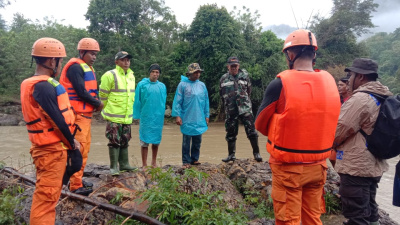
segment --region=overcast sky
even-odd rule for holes
[[[228,11],[232,11],[234,6],[240,9],[244,5],[252,11],[258,10],[261,16],[260,21],[262,26],[286,24],[293,27],[305,28],[311,15],[319,14],[323,16],[329,16],[332,5],[332,0],[194,0],[165,0],[165,3],[176,16],[179,23],[184,23],[189,25],[192,21],[200,5],[217,3],[218,6],[225,6]],[[4,9],[0,9],[0,13],[6,22],[11,23],[14,13],[20,13],[33,21],[37,20],[42,21],[44,17],[54,18],[59,22],[63,24],[81,28],[87,27],[89,23],[84,17],[90,0],[9,0],[13,3]],[[372,21],[380,27],[374,31],[381,31],[392,32],[395,28],[400,27],[400,0],[375,0],[381,4]],[[294,17],[295,14],[297,22]],[[292,12],[291,4],[293,8]]]
[[[305,27],[311,14],[322,13],[322,15],[328,15],[332,6],[332,1],[330,0],[276,0],[220,0],[165,0],[165,4],[173,11],[179,23],[190,24],[192,21],[198,9],[201,5],[217,3],[218,6],[225,6],[230,13],[235,5],[239,9],[244,5],[252,11],[258,10],[261,16],[260,21],[263,26],[285,24],[295,27],[297,27],[290,5],[291,2],[299,27]],[[60,1],[56,0],[11,0],[12,4],[0,10],[0,13],[7,22],[11,22],[14,14],[18,12],[22,14],[26,17],[34,21],[37,19],[42,21],[43,17],[54,17],[59,22],[76,27],[84,28],[90,24],[85,20],[84,15],[86,13],[89,0],[66,0]]]

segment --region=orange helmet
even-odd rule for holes
[[[318,48],[316,39],[314,35],[311,31],[303,29],[299,29],[289,34],[284,43],[284,46],[282,50],[283,52],[287,49],[291,47],[298,46],[312,46],[315,48],[315,52]]]
[[[97,51],[100,51],[100,48],[98,43],[95,39],[91,38],[84,38],[80,40],[77,47],[78,50]]]
[[[39,39],[33,44],[32,49],[31,55],[33,56],[40,57],[54,57],[58,58],[67,57],[64,45],[58,40],[57,39],[45,37],[46,38],[41,38]]]

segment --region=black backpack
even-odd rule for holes
[[[361,128],[360,133],[365,137],[368,150],[377,158],[382,159],[387,159],[392,158],[400,154],[400,95],[389,96],[382,96],[372,92],[362,91],[371,95],[375,97],[379,101],[381,105],[377,119],[375,124],[374,129],[371,135],[367,135]]]

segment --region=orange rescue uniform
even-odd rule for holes
[[[269,162],[273,173],[273,186],[271,196],[273,200],[276,224],[300,224],[300,220],[304,224],[322,224],[319,218],[321,213],[325,212],[325,207],[323,199],[323,186],[325,182],[327,166],[326,161],[330,154],[340,110],[340,103],[339,96],[334,79],[328,72],[322,70],[313,72],[292,70],[285,70],[277,76],[281,80],[282,88],[278,100],[270,104],[260,111],[256,120],[256,129],[268,137],[267,150],[270,154]]]
[[[93,105],[88,104],[79,98],[72,84],[69,80],[67,76],[67,72],[70,67],[75,64],[79,64],[84,72],[85,89],[92,97],[97,99],[97,83],[94,69],[90,66],[85,63],[82,59],[75,58],[71,58],[67,64],[63,68],[60,78],[60,82],[66,89],[72,106],[77,113],[76,122],[82,130],[76,133],[75,139],[81,143],[81,152],[83,160],[81,170],[73,174],[70,179],[70,190],[73,191],[83,186],[82,181],[83,173],[88,157],[90,151],[91,137],[91,121],[94,109],[95,109]]]
[[[43,224],[54,224],[55,220],[55,208],[61,194],[62,180],[66,167],[68,143],[64,143],[65,138],[61,137],[61,135],[56,129],[35,100],[33,96],[34,86],[39,82],[46,81],[53,85],[57,94],[57,103],[66,123],[70,126],[70,132],[74,129],[75,116],[68,99],[65,89],[54,79],[46,75],[38,75],[24,80],[21,85],[21,103],[23,115],[28,130],[29,138],[32,143],[30,151],[36,168],[36,185],[32,200],[30,219],[30,225]]]

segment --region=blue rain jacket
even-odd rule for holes
[[[139,82],[135,92],[135,100],[133,108],[133,119],[140,119],[140,126],[139,131],[140,139],[144,142],[154,144],[158,144],[161,142],[163,125],[164,125],[164,119],[166,100],[167,94],[165,85],[159,81],[151,82],[149,78],[144,78]]]
[[[206,118],[209,118],[209,103],[208,92],[206,87],[204,83],[198,80],[194,81],[190,81],[186,76],[181,75],[181,81],[177,87],[176,92],[173,103],[172,112],[172,116],[175,117],[180,116],[182,120],[182,124],[180,127],[182,134],[189,135],[193,136],[203,134],[208,128],[206,121]]]

